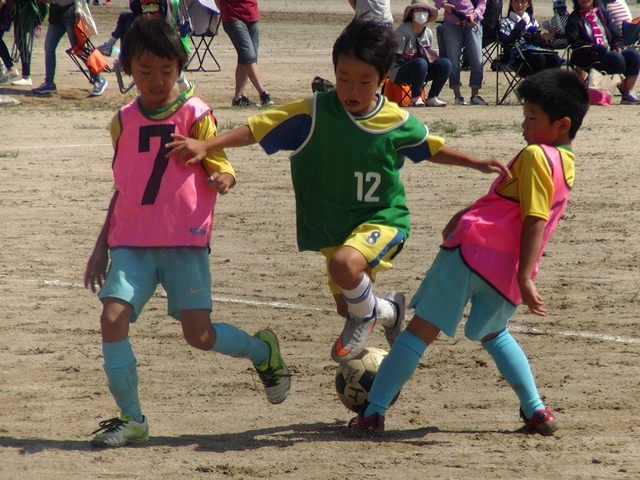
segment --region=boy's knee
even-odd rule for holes
[[[363,272],[367,269],[367,261],[361,253],[355,249],[350,247],[344,247],[334,254],[328,263],[328,271],[332,278],[343,288],[355,288],[341,285],[341,281],[359,281]]]
[[[185,339],[190,346],[199,350],[208,351],[212,349],[214,345],[215,341],[211,339],[211,337],[207,335],[187,335],[185,332]]]
[[[111,299],[105,299],[102,313],[100,317],[100,324],[103,341],[110,342],[120,341],[128,336],[129,324],[133,310],[130,305],[120,301]]]
[[[181,312],[181,320],[183,335],[187,343],[192,347],[200,350],[207,351],[211,350],[215,344],[216,336],[215,330],[210,322],[208,312],[192,311],[197,316],[191,317],[187,317],[186,312]]]

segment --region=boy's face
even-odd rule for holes
[[[542,144],[555,145],[562,144],[569,140],[568,133],[569,127],[571,122],[567,117],[551,122],[547,114],[537,105],[525,101],[523,108],[524,119],[522,124],[523,136],[528,145],[537,144]]]
[[[377,101],[376,94],[377,90],[381,85],[384,79],[380,78],[378,72],[375,67],[369,64],[352,57],[340,55],[335,69],[336,77],[336,91],[343,108],[353,115],[362,115],[371,111],[375,108]]]
[[[144,109],[149,110],[156,110],[168,106],[176,99],[179,94],[173,88],[179,74],[178,67],[178,63],[176,59],[171,60],[159,57],[145,50],[138,58],[134,58],[131,63],[131,73],[136,86],[140,93],[140,101]]]

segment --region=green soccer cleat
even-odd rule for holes
[[[99,423],[100,428],[93,432],[92,435],[97,433],[89,443],[94,447],[120,447],[129,444],[139,444],[147,442],[149,438],[149,429],[147,419],[143,415],[143,422],[136,422],[130,415],[125,414],[118,418],[113,418]]]
[[[257,331],[254,336],[262,340],[268,344],[270,348],[270,356],[260,365],[254,365],[260,379],[264,386],[266,395],[269,402],[273,404],[278,404],[283,402],[286,398],[290,389],[290,375],[286,366],[281,356],[278,341],[274,332],[268,329]]]

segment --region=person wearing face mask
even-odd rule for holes
[[[505,52],[502,62],[515,69],[521,77],[525,77],[542,70],[549,68],[557,68],[561,66],[562,61],[556,52],[550,51],[546,41],[543,37],[538,23],[533,16],[533,7],[529,0],[511,0],[509,4],[508,15],[499,22],[499,40],[505,47]]]
[[[406,7],[403,16],[403,22],[395,31],[397,45],[395,62],[389,73],[390,80],[396,84],[411,85],[411,98],[410,107],[445,107],[447,102],[441,101],[438,97],[452,70],[451,62],[445,58],[440,58],[437,52],[432,48],[433,36],[431,29],[426,26],[428,22],[433,22],[437,16],[437,10],[431,0],[414,0],[412,4]],[[426,103],[422,99],[422,93],[425,83],[431,81],[431,86],[428,93]]]

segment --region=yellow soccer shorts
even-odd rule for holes
[[[369,266],[371,280],[374,281],[378,272],[388,270],[392,268],[391,260],[400,252],[404,244],[405,239],[404,234],[395,228],[381,225],[369,224],[363,224],[357,228],[347,237],[342,245],[322,249],[321,253],[325,256],[327,271],[328,283],[331,293],[335,295],[341,294],[341,290],[328,273],[328,266],[331,259],[340,248],[348,246],[357,250],[364,256]]]

